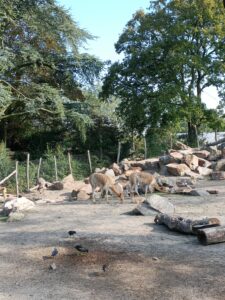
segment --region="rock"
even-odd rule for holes
[[[214,180],[224,180],[225,178],[225,172],[223,171],[213,171],[211,175],[211,179]]]
[[[199,166],[199,168],[198,166],[196,171],[201,175],[204,176],[208,176],[212,174],[213,170],[208,168],[202,167]]]
[[[94,174],[95,173],[105,173],[106,172],[106,168],[104,167],[102,168],[95,168]]]
[[[158,184],[160,186],[170,187],[170,188],[176,185],[176,179],[168,177],[162,176],[159,176],[155,177]]]
[[[166,165],[168,173],[175,176],[183,176],[189,174],[190,174],[190,170],[188,166],[185,164],[180,164],[172,163],[174,164],[170,164]]]
[[[207,191],[198,189],[194,189],[190,191],[189,195],[194,196],[208,196],[209,194]]]
[[[90,199],[90,195],[87,194],[84,190],[80,190],[77,195],[77,200],[86,200]]]
[[[193,154],[200,158],[207,159],[209,157],[210,153],[209,151],[205,150],[196,150],[198,151],[194,151]]]
[[[57,268],[55,263],[53,263],[49,266],[49,270],[56,270]]]
[[[49,184],[48,189],[53,190],[63,190],[64,186],[62,182],[58,181],[55,182],[53,182],[50,186]]]
[[[134,210],[132,210],[130,214],[132,215],[136,215],[151,216],[155,216],[157,213],[157,211],[156,211],[149,206],[148,204],[143,202],[143,203],[138,205]]]
[[[225,148],[222,148],[221,150],[221,154],[222,158],[225,158]]]
[[[113,170],[114,169],[110,169],[106,170],[104,174],[110,177],[115,178],[115,174]]]
[[[158,172],[159,170],[159,158],[149,158],[151,159],[147,159],[138,161],[129,161],[130,167],[139,167],[143,170],[148,170],[154,172]]]
[[[170,152],[169,156],[170,155],[176,162],[182,162],[183,160],[183,154],[177,151],[173,151],[175,152]]]
[[[222,159],[218,160],[214,168],[215,171],[225,171],[225,159]]]
[[[184,156],[184,161],[187,165],[192,171],[195,171],[199,165],[199,162],[198,157],[192,154],[189,154]]]
[[[148,196],[144,203],[147,203],[150,207],[159,212],[164,213],[173,214],[175,210],[175,208],[173,204],[169,202],[168,198],[164,197],[162,197],[156,194],[151,194],[153,195]]]
[[[74,183],[74,179],[71,173],[70,175],[69,175],[62,180],[63,185],[65,189],[71,189],[71,187],[72,187]]]
[[[169,155],[165,155],[160,157],[159,158],[159,164],[162,165],[166,165],[172,163],[180,163],[180,160],[176,160],[173,156]]]
[[[111,167],[111,169],[113,169],[115,175],[117,176],[122,174],[122,170],[120,168],[118,164],[114,163],[113,163]]]
[[[202,158],[198,158],[198,162],[200,167],[204,167],[208,168],[211,167],[212,163],[207,160]]]
[[[194,187],[195,181],[195,180],[185,177],[187,178],[180,178],[176,180],[176,185],[179,187]]]
[[[157,261],[160,259],[157,257],[152,257],[152,260]]]
[[[178,150],[185,150],[190,149],[190,147],[181,142],[177,141],[173,146],[173,149]]]
[[[24,211],[29,210],[34,208],[35,206],[34,202],[24,197],[19,197],[21,198],[16,198],[12,200],[5,202],[4,207],[3,205],[3,210],[20,211]]]
[[[10,222],[18,221],[22,220],[25,216],[23,213],[19,212],[11,212],[9,215],[9,217],[7,221]]]

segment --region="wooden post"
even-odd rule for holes
[[[72,176],[72,170],[71,159],[70,152],[68,152],[68,157],[69,167],[70,173]]]
[[[89,164],[90,170],[91,174],[92,172],[92,165],[91,160],[90,151],[89,150],[87,151]]]
[[[144,157],[146,160],[147,156],[147,147],[146,138],[144,135]]]
[[[58,176],[57,167],[57,163],[56,156],[54,156],[55,172],[55,178],[57,182],[58,180]]]
[[[27,191],[29,191],[29,167],[30,155],[31,154],[27,153],[27,166],[26,170],[27,184]]]
[[[16,174],[16,170],[15,170],[6,177],[0,181],[0,185],[4,183],[6,181],[11,177]]]
[[[39,162],[37,173],[37,180],[40,176],[40,170],[42,161],[42,157],[41,159],[40,157]]]
[[[16,196],[19,197],[19,190],[18,175],[18,161],[16,161],[16,175],[15,173],[16,179]]]
[[[118,146],[117,159],[117,164],[119,164],[121,151],[121,142],[118,142]]]

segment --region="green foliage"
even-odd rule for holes
[[[118,53],[124,53],[124,60],[114,63],[110,68],[104,82],[103,91],[104,96],[114,95],[121,98],[119,110],[120,115],[124,117],[124,123],[131,132],[135,131],[140,133],[148,127],[157,128],[164,128],[171,127],[171,123],[178,123],[185,120],[188,124],[189,134],[193,134],[195,125],[199,128],[204,119],[206,110],[201,101],[203,90],[212,85],[219,89],[222,104],[225,87],[224,74],[225,66],[224,62],[225,56],[225,46],[224,42],[225,30],[225,17],[222,1],[210,0],[196,0],[186,1],[171,0],[167,1],[152,1],[149,12],[137,11],[128,23],[115,46]]]
[[[88,40],[94,38],[87,31],[80,28],[72,19],[68,11],[61,6],[57,4],[55,0],[37,0],[31,1],[25,0],[21,1],[15,0],[10,1],[2,0],[0,4],[0,126],[4,126],[6,134],[5,138],[1,132],[0,137],[6,139],[10,146],[23,148],[22,141],[25,137],[30,136],[37,132],[47,133],[56,128],[61,131],[66,130],[69,123],[72,130],[84,140],[87,127],[91,124],[90,118],[83,112],[77,109],[77,101],[81,106],[84,99],[82,92],[83,87],[92,86],[100,74],[103,64],[97,58],[85,53],[80,53],[80,49]],[[72,104],[69,108],[68,103]]]

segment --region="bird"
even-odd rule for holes
[[[69,233],[68,234],[71,236],[72,236],[77,233],[75,232],[77,231],[71,230],[67,232]]]
[[[109,266],[109,264],[103,264],[102,268],[103,272],[106,272]]]
[[[77,245],[73,247],[79,251],[79,252],[88,253],[89,250],[81,245]]]
[[[55,257],[58,253],[58,252],[57,248],[54,248],[51,254],[52,257]]]

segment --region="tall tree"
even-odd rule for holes
[[[186,120],[188,129],[188,139],[190,144],[196,144],[197,130],[205,118],[206,107],[202,102],[202,93],[208,86],[216,86],[221,98],[221,103],[225,102],[224,91],[225,83],[224,79],[225,61],[225,15],[222,1],[212,0],[160,0],[152,1],[148,12],[138,11],[128,23],[115,46],[118,53],[124,53],[123,61],[114,63],[110,68],[104,82],[103,95],[113,94],[121,98],[121,107],[126,121],[133,120],[132,127],[140,131],[145,128],[171,126],[180,120]]]
[[[55,0],[0,0],[0,126],[9,132],[12,144],[16,142],[15,134],[26,132],[34,127],[37,130],[49,130],[59,125],[64,126],[68,119],[75,118],[73,123],[80,132],[81,123],[89,120],[81,117],[80,104],[83,100],[82,88],[93,84],[102,69],[103,65],[98,59],[87,54],[80,54],[81,46],[93,37],[86,31],[80,28],[72,19],[67,10],[57,4]],[[71,107],[74,113],[70,112],[65,104],[70,102],[79,104]]]

